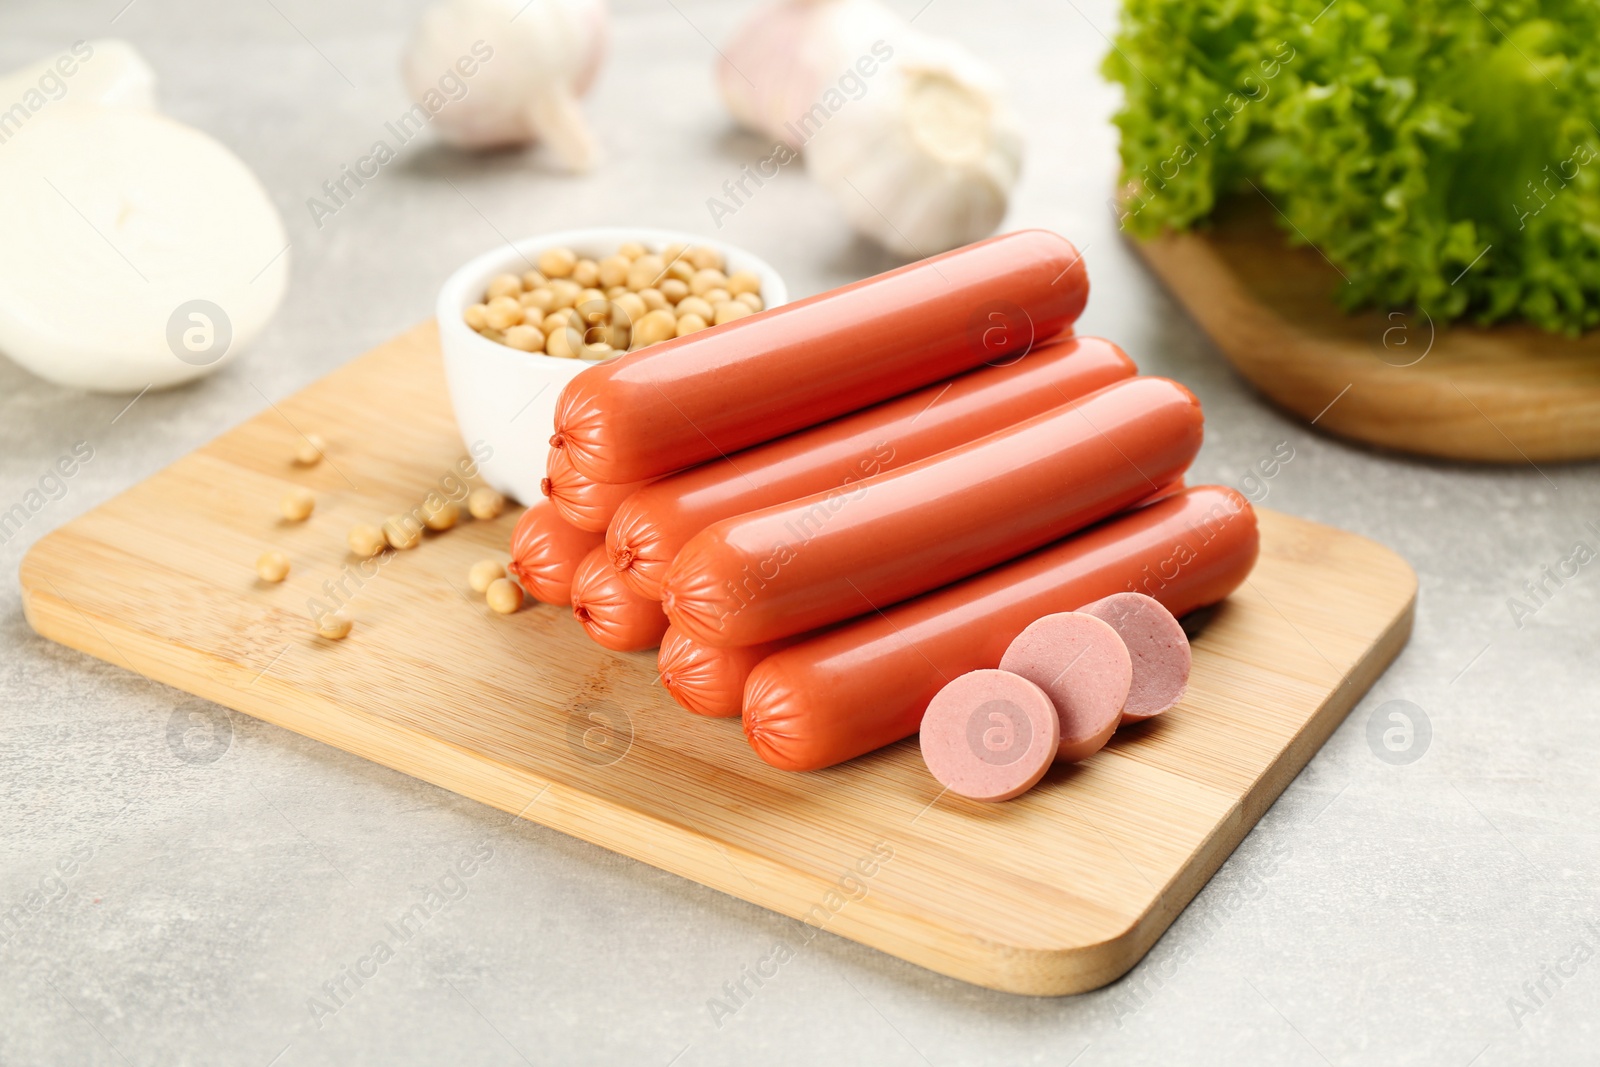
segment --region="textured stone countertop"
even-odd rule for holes
[[[1095,292],[1080,329],[1118,340],[1147,370],[1181,379],[1205,402],[1209,432],[1194,478],[1237,484],[1285,442],[1294,457],[1255,493],[1270,506],[1363,533],[1400,551],[1422,580],[1412,643],[1138,968],[1108,989],[1070,999],[1028,999],[973,988],[829,935],[817,939],[720,1027],[707,1001],[798,929],[794,921],[473,802],[247,717],[237,716],[36,637],[23,620],[15,580],[0,586],[0,915],[23,908],[0,938],[0,1064],[819,1064],[1426,1064],[1453,1067],[1592,1062],[1600,1035],[1600,730],[1595,577],[1586,567],[1518,627],[1506,600],[1582,541],[1600,546],[1600,485],[1593,466],[1476,468],[1382,456],[1304,429],[1255,397],[1122,244],[1105,204],[1114,169],[1113,93],[1095,74],[1116,16],[1110,3],[933,1],[917,25],[959,38],[1004,68],[1029,131],[1029,158],[1006,225],[1056,228],[1086,250]],[[624,222],[711,232],[706,200],[771,146],[732,128],[712,90],[713,51],[751,4],[620,0],[607,65],[586,107],[608,158],[591,178],[561,177],[537,151],[470,160],[419,139],[319,228],[305,203],[405,108],[396,59],[418,4],[295,0],[97,0],[69,5],[15,0],[0,9],[0,69],[111,33],[133,40],[159,72],[165,108],[230,145],[262,178],[292,235],[291,291],[268,331],[245,357],[200,384],[139,399],[62,391],[0,359],[0,509],[18,500],[75,441],[92,442],[94,459],[0,551],[8,575],[34,540],[387,337],[426,317],[444,275],[506,235]],[[720,234],[769,258],[797,295],[817,291],[893,265],[847,229],[835,205],[794,166],[727,220]],[[326,1019],[308,1003],[463,855],[489,839],[493,854],[455,901]],[[1423,708],[1432,737],[1413,763],[1386,763],[1367,742],[1373,710],[1399,698]],[[210,762],[180,759],[168,739],[174,716],[223,722],[225,748]]]

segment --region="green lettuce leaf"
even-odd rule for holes
[[[1221,197],[1258,192],[1272,201],[1290,244],[1312,244],[1348,277],[1335,296],[1345,307],[1419,307],[1439,322],[1463,318],[1482,323],[1521,319],[1573,335],[1600,321],[1600,4],[1585,0],[1126,0],[1121,29],[1102,69],[1124,89],[1125,103],[1118,115],[1124,182],[1122,224],[1141,237],[1202,224]]]

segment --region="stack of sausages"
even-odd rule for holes
[[[793,771],[826,767],[914,734],[930,700],[947,681],[968,671],[996,667],[1010,642],[1032,621],[1127,590],[1147,593],[1178,615],[1222,599],[1247,576],[1256,554],[1256,523],[1247,501],[1224,487],[1183,488],[1183,476],[1201,444],[1203,418],[1197,400],[1175,381],[1142,376],[1116,344],[1071,333],[1089,295],[1084,263],[1069,241],[1043,230],[1005,235],[594,366],[573,379],[560,396],[542,500],[525,513],[514,535],[512,571],[538,600],[567,604],[595,641],[619,652],[659,647],[662,681],[681,705],[701,715],[743,716],[745,734],[762,760]]]

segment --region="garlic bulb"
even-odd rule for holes
[[[997,81],[988,69],[960,50],[926,42],[904,50],[884,72],[884,83],[836,114],[805,146],[807,173],[832,192],[855,229],[904,257],[925,256],[967,244],[993,234],[1003,220],[1022,162],[1023,138],[1017,117],[1000,100]]]
[[[143,108],[76,103],[65,99],[32,115],[0,149],[0,202],[6,205],[5,241],[0,247],[0,351],[43,378],[69,387],[115,392],[167,386],[206,374],[247,346],[265,326],[286,291],[289,260],[285,228],[270,198],[247,167],[224,146],[198,131]]]
[[[855,229],[906,257],[929,255],[981,239],[999,228],[1021,167],[1023,139],[1019,120],[1005,101],[999,75],[960,46],[921,33],[875,0],[781,0],[757,13],[726,49],[716,75],[723,97],[736,120],[803,152],[808,173],[830,191]]]
[[[10,133],[19,116],[15,105],[20,105],[30,116],[60,101],[88,103],[156,110],[155,74],[144,59],[129,43],[118,39],[99,39],[92,41],[78,41],[68,47],[0,77],[0,107],[8,108],[9,121],[0,123],[0,140]]]
[[[592,168],[599,154],[576,101],[592,84],[604,52],[606,25],[605,0],[442,0],[425,10],[403,58],[402,73],[409,94],[430,112],[440,137],[460,147],[476,149],[544,142],[570,170]]]
[[[720,54],[715,77],[725,104],[737,122],[799,151],[814,130],[805,117],[857,56],[870,57],[858,75],[875,66],[873,44],[878,41],[877,58],[886,59],[911,30],[908,24],[876,0],[782,0],[758,11]]]

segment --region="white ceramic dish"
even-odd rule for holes
[[[554,247],[569,247],[582,256],[598,258],[613,254],[623,242],[637,241],[656,251],[672,243],[709,246],[723,253],[730,271],[750,271],[761,277],[761,297],[768,308],[785,303],[788,296],[782,279],[770,265],[743,249],[692,233],[642,228],[610,227],[566,231],[529,238],[478,256],[453,273],[440,292],[436,308],[445,372],[453,408],[463,440],[476,455],[486,444],[491,454],[480,462],[483,478],[498,490],[526,504],[539,499],[557,399],[566,382],[595,363],[522,352],[482,337],[464,323],[463,314],[468,306],[481,300],[489,280],[499,273],[523,273],[539,253]]]

